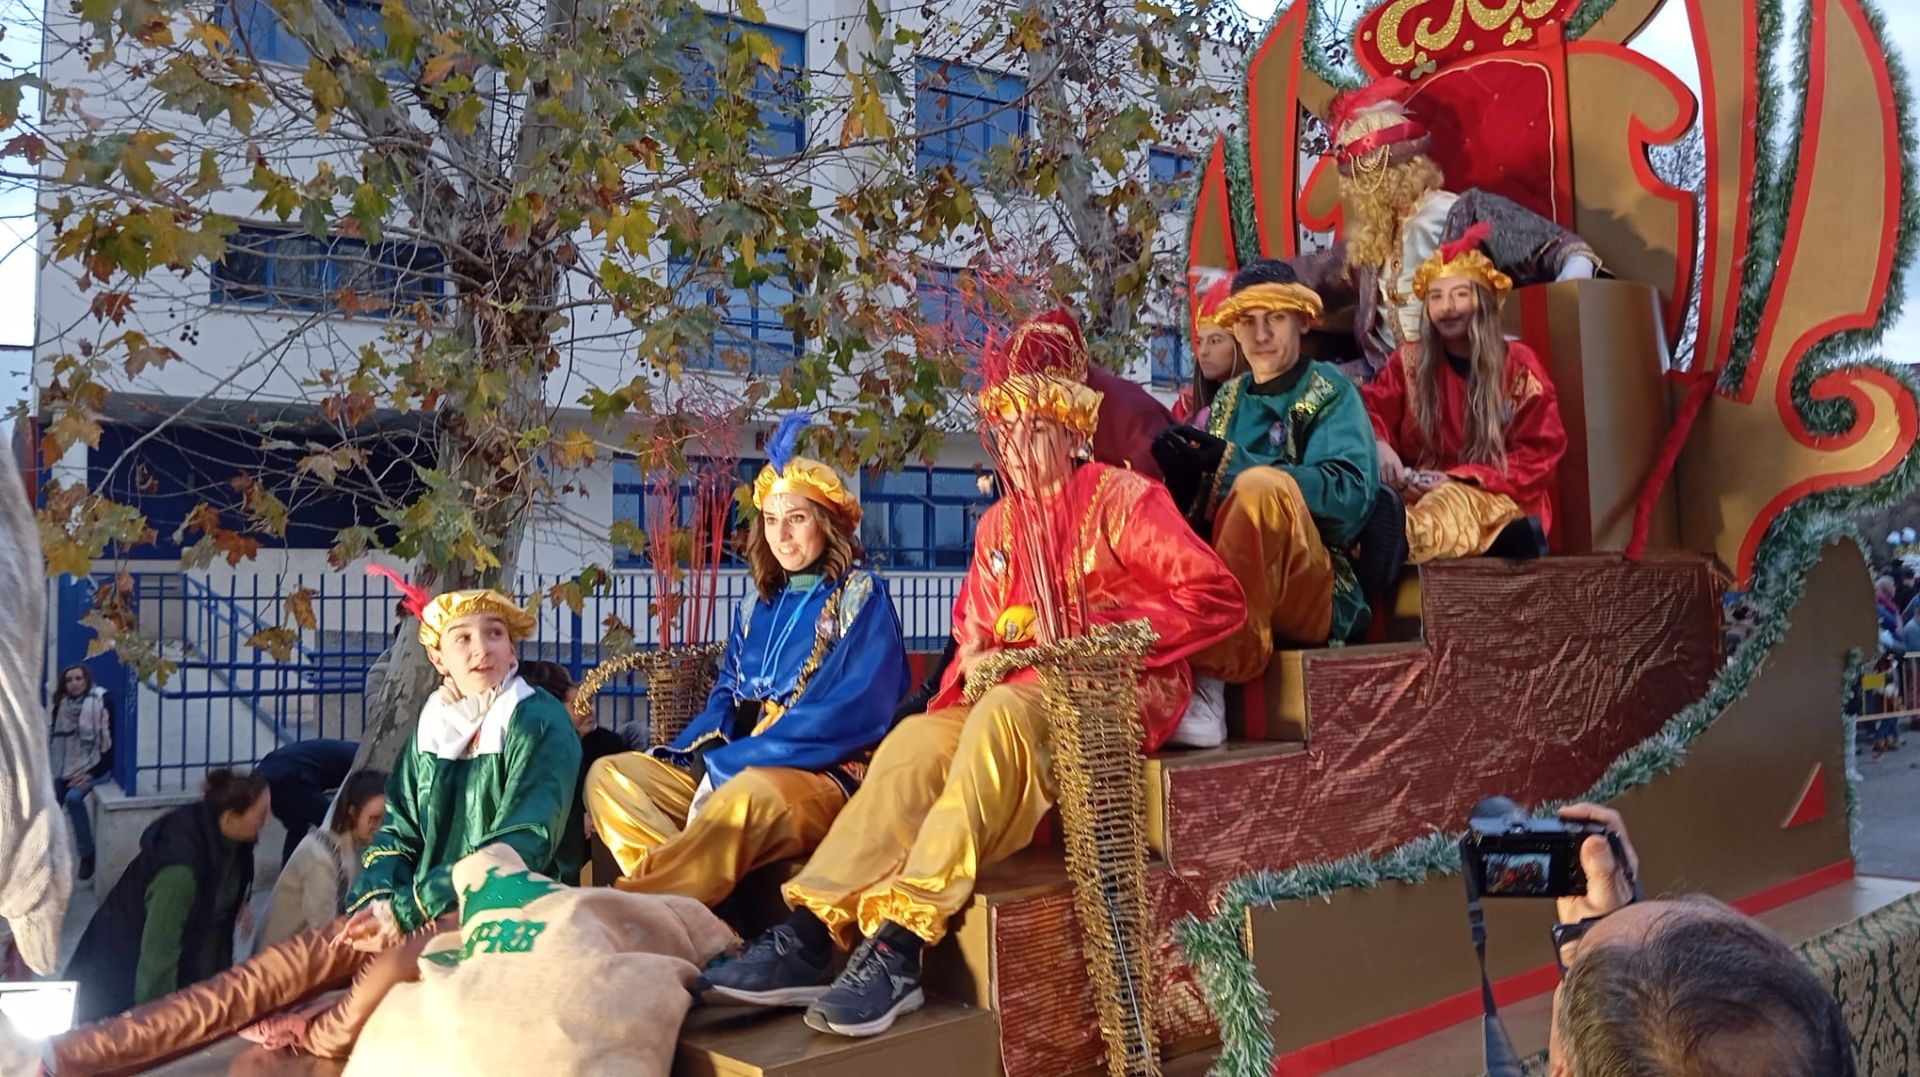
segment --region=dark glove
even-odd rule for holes
[[[647,755],[667,763],[690,774],[696,785],[705,777],[708,769],[706,751],[723,746],[727,742],[719,738],[714,738],[690,750],[680,750],[665,746],[659,746],[649,749]]]
[[[1206,507],[1200,503],[1227,452],[1228,442],[1191,426],[1173,426],[1162,431],[1152,440],[1151,453],[1162,471],[1165,483],[1178,508],[1191,520],[1204,515]]]

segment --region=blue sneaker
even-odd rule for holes
[[[825,995],[833,979],[831,948],[822,954],[810,954],[795,931],[784,923],[759,936],[738,958],[707,970],[696,984],[694,996],[704,1002],[721,1001],[747,1005],[800,1007],[810,1005]]]
[[[876,937],[863,941],[851,956],[844,971],[805,1014],[805,1023],[814,1030],[852,1037],[869,1037],[885,1032],[899,1017],[924,1005],[919,954],[909,954]]]

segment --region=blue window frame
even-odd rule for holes
[[[919,276],[915,289],[924,325],[941,327],[948,335],[949,340],[977,349],[985,345],[988,333],[988,324],[981,300],[977,295],[971,303],[962,288],[962,283],[971,279],[971,270],[951,267],[929,266]]]
[[[962,180],[975,184],[980,178],[980,159],[992,149],[1007,146],[1017,137],[1024,139],[1029,130],[1029,117],[1024,101],[1028,85],[1023,77],[998,73],[972,66],[923,58],[916,62],[915,122],[917,129],[928,133],[916,140],[917,166],[928,171],[950,165]]]
[[[784,270],[782,257],[761,258],[761,266],[768,271],[765,281],[739,286],[718,273],[700,274],[689,260],[671,259],[670,266],[682,309],[712,308],[720,322],[713,339],[704,347],[695,346],[688,365],[699,370],[742,370],[751,375],[776,375],[785,370],[802,352],[798,333],[784,324],[781,309],[795,301],[797,293]]]
[[[798,154],[806,145],[805,95],[806,43],[804,32],[710,14],[724,39],[731,42],[746,30],[764,35],[779,58],[778,70],[757,63],[753,82],[746,92],[750,98],[760,103],[760,118],[765,128],[753,135],[752,148],[757,153],[773,157]],[[684,75],[689,96],[713,100],[718,91],[718,81],[711,62],[691,48],[686,51]]]
[[[1174,151],[1151,147],[1148,152],[1148,164],[1149,178],[1155,187],[1172,190],[1172,208],[1185,209],[1190,196],[1189,188],[1195,175],[1196,163],[1194,157]]]
[[[278,14],[267,0],[226,0],[217,8],[216,21],[234,37],[236,50],[249,50],[257,60],[305,68],[311,55],[304,44],[285,28]],[[386,40],[380,0],[328,0],[328,5],[347,30],[356,47],[368,53],[385,52]]]
[[[438,306],[445,295],[446,265],[444,256],[434,247],[395,243],[370,244],[341,236],[319,241],[307,233],[281,228],[243,225],[229,241],[225,255],[212,266],[211,298],[214,302],[271,308],[330,312],[342,309],[341,294],[352,291],[354,312],[377,315],[392,314],[424,299]]]
[[[1159,327],[1152,330],[1150,337],[1150,382],[1155,387],[1176,389],[1188,385],[1192,377],[1192,351],[1188,334],[1177,328]]]
[[[900,472],[866,473],[861,494],[863,513],[861,537],[872,564],[899,569],[934,569],[965,570],[970,562],[974,533],[979,518],[993,500],[979,491],[979,473],[969,469],[911,468]]]
[[[613,465],[613,519],[631,523],[644,534],[647,525],[646,512],[650,494],[648,477],[632,457],[617,457]],[[646,550],[636,551],[617,543],[613,549],[613,562],[616,568],[646,568],[652,564]],[[678,486],[678,515],[683,524],[691,518],[695,504],[695,489],[691,480],[683,477]],[[736,477],[740,483],[751,484],[764,463],[761,459],[742,459],[736,464]],[[745,562],[730,540],[722,564],[739,568]],[[737,503],[728,516],[730,533],[740,524]],[[696,470],[701,466],[700,461],[689,461]]]

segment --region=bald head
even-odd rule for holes
[[[1855,1072],[1850,1035],[1837,1005],[1814,973],[1772,933],[1715,899],[1695,896],[1628,905],[1599,922],[1588,934],[1557,995],[1554,1036],[1555,1072],[1580,1077],[1735,1077],[1762,1073],[1782,1077],[1851,1077]]]

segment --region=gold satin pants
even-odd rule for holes
[[[984,693],[973,707],[958,706],[906,718],[879,745],[863,783],[800,874],[782,889],[788,905],[808,908],[829,926],[843,946],[856,935],[872,936],[889,920],[911,931],[930,945],[944,937],[947,921],[967,904],[981,870],[1031,844],[1035,828],[1054,802],[1047,721],[1037,683],[1000,685]]]
[[[1487,491],[1468,482],[1451,480],[1434,488],[1406,508],[1406,526],[1409,548],[1409,564],[1423,564],[1434,560],[1477,556],[1486,552],[1506,526],[1525,514],[1509,496]]]
[[[1241,472],[1214,517],[1212,545],[1246,593],[1248,620],[1239,631],[1195,655],[1194,667],[1230,683],[1244,683],[1262,676],[1270,661],[1276,640],[1322,647],[1330,632],[1334,586],[1334,565],[1296,481],[1279,468],[1259,466]]]
[[[748,768],[713,790],[689,825],[686,818],[698,785],[690,773],[639,751],[601,758],[589,769],[584,800],[595,831],[614,857],[624,875],[613,884],[624,891],[685,895],[711,905],[723,900],[745,875],[764,864],[805,855],[823,839],[847,800],[839,784],[824,774],[788,768]]]

